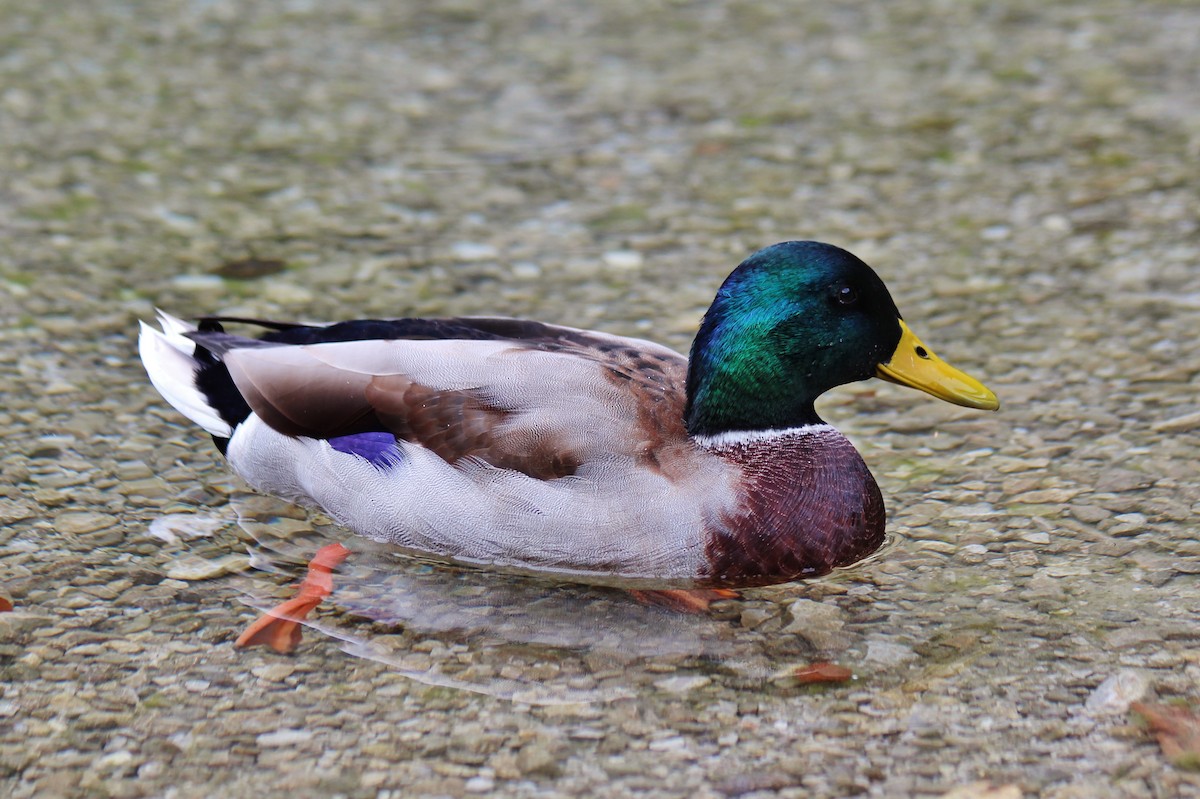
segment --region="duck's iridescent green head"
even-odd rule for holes
[[[714,435],[722,432],[788,428],[820,422],[813,405],[817,397],[832,387],[877,376],[919,388],[956,404],[993,409],[999,406],[994,395],[979,383],[938,359],[907,329],[885,285],[870,267],[845,250],[820,242],[796,241],[773,245],[753,254],[727,278],[705,316],[690,355],[686,420],[691,435]]]

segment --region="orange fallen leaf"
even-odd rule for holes
[[[729,599],[735,599],[740,596],[735,590],[715,588],[713,589],[669,589],[657,590],[633,589],[628,592],[639,602],[646,605],[663,607],[669,610],[687,614],[701,614],[707,612],[712,602]]]
[[[853,676],[853,672],[848,668],[829,662],[822,661],[802,667],[796,667],[791,676],[798,684],[828,683],[839,683],[849,681]]]
[[[0,595],[0,612],[8,612],[12,611],[14,606],[11,600],[4,595]]]
[[[1149,728],[1154,734],[1164,754],[1174,765],[1191,770],[1200,770],[1200,717],[1193,708],[1180,706],[1135,702],[1130,706],[1130,710],[1144,719]]]

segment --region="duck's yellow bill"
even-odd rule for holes
[[[903,320],[899,320],[902,335],[895,351],[889,360],[876,366],[876,376],[889,381],[918,389],[947,402],[966,407],[989,410],[998,410],[999,402],[995,394],[978,381],[940,359],[910,330]]]

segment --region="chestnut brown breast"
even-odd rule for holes
[[[746,587],[772,584],[823,575],[838,567],[850,565],[875,551],[884,541],[885,511],[880,490],[862,459],[848,439],[828,425],[819,425],[780,433],[775,437],[726,442],[710,447],[711,451],[742,472],[744,480],[738,505],[714,520],[706,533],[705,551],[709,572],[701,577],[705,584],[722,587]]]

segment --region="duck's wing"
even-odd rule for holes
[[[367,433],[390,433],[398,439],[425,447],[449,463],[471,460],[545,479],[575,474],[584,465],[623,457],[666,475],[685,470],[690,448],[683,421],[687,364],[685,357],[653,342],[521,320],[486,318],[362,321],[322,327],[284,327],[256,340],[233,336],[214,329],[186,334],[224,370],[251,411],[280,433],[330,440]]]

